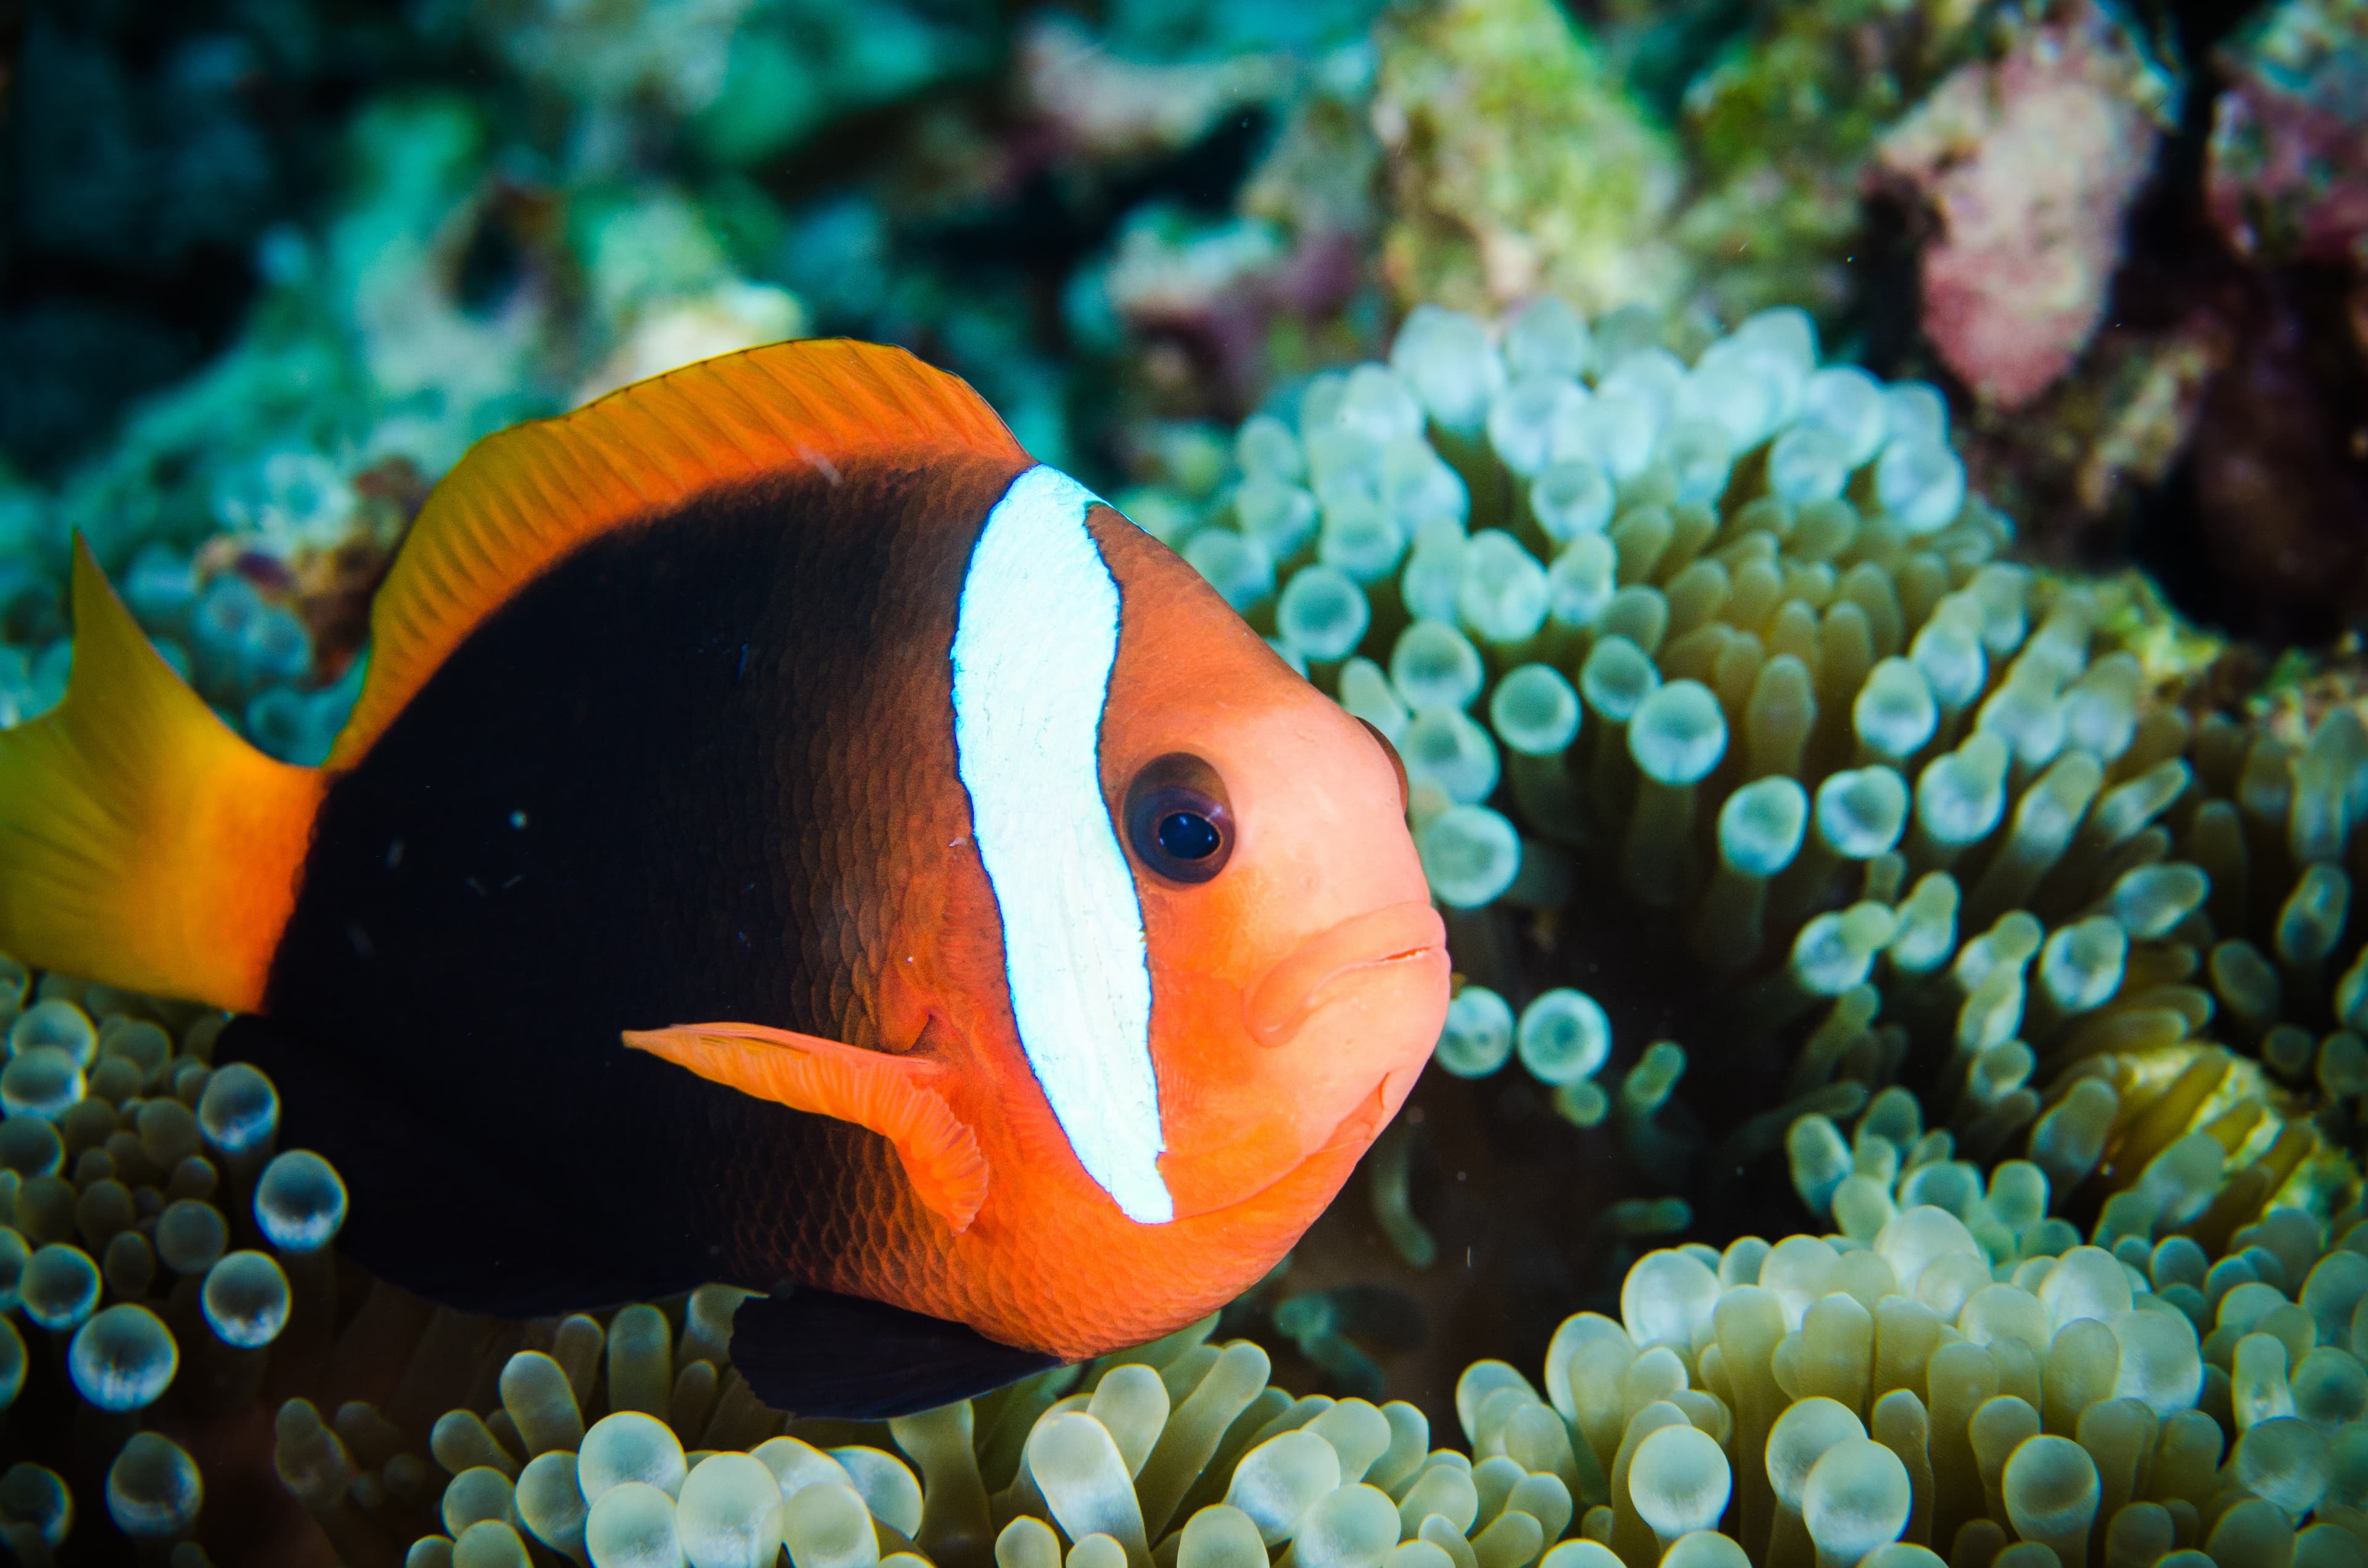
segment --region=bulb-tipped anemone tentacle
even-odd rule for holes
[[[1613,1316],[1584,1312],[1561,1323],[1535,1378],[1501,1360],[1472,1363],[1453,1390],[1459,1445],[1433,1448],[1429,1422],[1410,1403],[1293,1396],[1270,1386],[1263,1350],[1212,1337],[1214,1318],[1137,1350],[1045,1374],[982,1399],[883,1424],[783,1422],[707,1356],[736,1294],[711,1288],[670,1306],[537,1324],[499,1370],[497,1409],[451,1409],[431,1423],[429,1472],[410,1433],[373,1408],[348,1404],[332,1426],[301,1402],[280,1413],[280,1469],[357,1530],[424,1511],[442,1528],[408,1544],[409,1562],[525,1561],[535,1549],[590,1563],[823,1562],[962,1568],[1193,1563],[1605,1568],[1668,1562],[1927,1565],[2030,1545],[2056,1562],[2155,1563],[2181,1550],[2252,1562],[2352,1561],[2362,1549],[2368,1511],[2368,1227],[2336,1240],[2302,1210],[2276,1209],[2214,1255],[2184,1234],[2143,1249],[2089,1245],[2048,1217],[2045,1176],[2010,1162],[1971,1201],[1972,1221],[1931,1203],[1896,1211],[1871,1238],[1804,1235],[1650,1252],[1627,1272]]]
[[[346,1215],[346,1187],[330,1165],[308,1151],[280,1149],[278,1093],[254,1068],[212,1063],[223,1015],[46,975],[0,958],[0,1014],[15,1076],[0,1131],[0,1402],[18,1460],[0,1474],[0,1536],[23,1562],[79,1562],[82,1540],[110,1529],[174,1568],[203,1568],[207,1463],[221,1457],[222,1431],[266,1429],[268,1381],[310,1385],[328,1362],[339,1316],[334,1243]],[[43,1069],[38,1093],[27,1091],[26,1062]]]

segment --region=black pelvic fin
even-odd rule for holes
[[[731,1360],[763,1403],[801,1415],[874,1420],[912,1414],[969,1398],[1064,1364],[1057,1357],[996,1343],[967,1325],[865,1299],[796,1287],[773,1295],[748,1298],[735,1311]]]

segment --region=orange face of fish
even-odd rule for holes
[[[1384,744],[1281,663],[1190,568],[1135,528],[1104,516],[1093,532],[1122,590],[1126,610],[1101,733],[1101,785],[1136,873],[1153,987],[1151,1041],[1167,1147],[1157,1163],[1179,1220],[1251,1201],[1326,1149],[1362,1150],[1395,1113],[1438,1038],[1447,1004],[1445,935],[1405,824],[1402,778]],[[1220,815],[1220,846],[1201,863],[1182,858],[1159,844],[1162,808],[1191,816],[1204,801]]]
[[[879,1253],[880,1271],[835,1282],[975,1324],[996,1337],[1076,1357],[1134,1342],[1189,1322],[1257,1282],[1315,1218],[1408,1093],[1442,1026],[1448,994],[1444,933],[1405,824],[1404,775],[1385,744],[1292,672],[1188,565],[1112,511],[1095,505],[1080,519],[1117,600],[1106,678],[1083,678],[1088,731],[1064,759],[1055,700],[996,715],[992,704],[1015,690],[1040,696],[1099,657],[1093,646],[1062,647],[1095,612],[1068,599],[1012,633],[1042,665],[1024,674],[957,645],[955,694],[969,835],[947,846],[950,880],[974,885],[983,862],[988,896],[959,903],[1003,939],[981,944],[943,929],[915,934],[916,1006],[937,1021],[921,1050],[961,1064],[941,1084],[957,1119],[974,1134],[986,1176],[975,1220],[954,1236],[933,1225]],[[1025,737],[997,751],[998,724]]]

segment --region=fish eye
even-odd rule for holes
[[[1207,762],[1188,753],[1171,753],[1153,760],[1138,771],[1127,790],[1123,814],[1128,838],[1137,861],[1159,877],[1176,883],[1194,886],[1212,880],[1228,861],[1235,835],[1223,780]]]
[[[1410,784],[1406,768],[1400,754],[1386,735],[1369,721],[1359,717],[1358,721],[1381,748],[1391,763],[1395,771],[1401,799],[1401,812],[1410,809]]]

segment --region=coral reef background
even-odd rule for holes
[[[329,5],[235,0],[185,7],[29,6],[0,26],[6,53],[0,292],[0,450],[7,460],[6,633],[28,667],[0,682],[21,709],[54,689],[55,605],[39,592],[63,528],[88,525],[119,572],[147,544],[158,592],[191,594],[234,575],[305,623],[312,648],[244,601],[214,607],[251,647],[218,659],[181,633],[226,707],[334,680],[351,649],[361,585],[420,491],[475,434],[702,353],[805,330],[902,341],[973,378],[1046,460],[1207,494],[1224,477],[1217,433],[1320,366],[1373,355],[1413,303],[1498,310],[1551,290],[1588,313],[1639,305],[1698,340],[1768,304],[1805,306],[1840,358],[1942,385],[1959,404],[1975,483],[2019,520],[2029,552],[2081,566],[2142,559],[2192,614],[2275,645],[2339,639],[2368,590],[2355,522],[2363,506],[2362,17],[2344,3],[1790,6],[1724,0],[1558,6],[1548,0],[1020,8],[972,0]],[[262,728],[296,745],[316,728],[280,700]]]
[[[1839,1401],[1864,1446],[1926,1452],[1907,1536],[1975,1568],[2016,1536],[2078,1562],[2001,1469],[2027,1437],[2009,1398],[2107,1478],[2080,1526],[2104,1562],[2208,1545],[2222,1568],[2351,1549],[2295,1527],[2365,1506],[2355,1254],[2368,989],[2351,886],[2368,868],[2361,628],[2368,613],[2368,8],[2349,0],[1322,0],[1303,5],[842,0],[124,0],[0,7],[0,724],[38,715],[64,689],[69,540],[85,535],[142,624],[227,721],[279,756],[317,761],[358,689],[370,593],[427,488],[476,437],[711,353],[813,332],[896,341],[972,380],[1040,458],[1072,470],[1183,553],[1320,687],[1398,740],[1463,985],[1433,1071],[1350,1189],[1274,1278],[1192,1336],[901,1432],[791,1430],[737,1391],[703,1299],[555,1324],[495,1325],[400,1302],[335,1259],[326,1167],[266,1164],[265,1086],[211,1070],[206,1019],[62,977],[0,973],[0,1216],[18,1390],[0,1424],[0,1526],[96,1562],[198,1531],[218,1560],[396,1561],[416,1536],[478,1534],[456,1562],[574,1556],[602,1484],[691,1540],[762,1508],[767,1466],[796,1559],[1108,1568],[1286,1551],[1312,1562],[1520,1568],[1575,1530],[1638,1567],[1722,1514],[1753,1562],[1857,1562],[1799,1493],[1842,1428],[1825,1412],[1786,1499],[1761,1457],[1786,1402]],[[1681,1423],[1726,1458],[1658,1445],[1666,1508],[1624,1480],[1646,1437]],[[753,1453],[689,1492],[666,1445]],[[1573,1365],[1616,1344],[1606,1403],[1572,1392]],[[1203,1538],[1169,1537],[1190,1499],[1241,1506]],[[1936,1344],[2025,1346],[1955,1362],[1945,1430]],[[1861,1450],[1849,1479],[1889,1508],[1890,1473]],[[625,1458],[587,1483],[594,1422]],[[1921,1352],[1884,1350],[1828,1290]],[[2059,1449],[2030,1485],[2078,1480]]]

